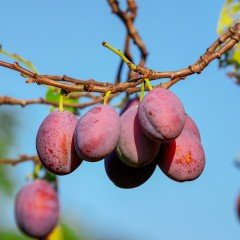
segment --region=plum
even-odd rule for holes
[[[135,105],[128,109],[122,114],[120,118],[121,122],[121,130],[119,139],[117,147],[117,153],[121,160],[126,164],[133,167],[142,167],[152,162],[155,158],[158,152],[160,145],[159,143],[153,141],[146,136],[141,129],[139,121],[137,116],[138,106]]]
[[[82,160],[78,156],[75,150],[73,140],[73,136],[77,120],[75,115],[68,111],[60,111],[56,110],[48,115],[44,120],[40,126],[37,134],[36,141],[36,148],[41,162],[46,169],[55,174],[62,175],[68,174],[72,172],[81,164]]]
[[[170,178],[178,182],[191,181],[199,177],[204,169],[205,163],[205,155],[200,139],[192,132],[187,130],[183,130],[181,134],[174,140],[170,142],[162,144],[159,153],[157,157],[159,166],[162,171]]]
[[[186,116],[184,108],[181,102],[174,93],[166,89],[160,88],[158,87],[148,93],[142,100],[139,105],[138,112],[138,117],[142,128],[144,132],[148,137],[157,142],[167,142],[174,139],[179,136],[184,126]]]
[[[192,118],[187,114],[186,115],[186,116],[184,128],[186,130],[192,131],[194,135],[195,134],[201,141],[201,138],[199,130],[196,124]]]
[[[124,164],[119,158],[116,152],[114,151],[106,157],[104,161],[105,165],[105,170],[110,180],[118,187],[128,189],[137,187],[141,185],[147,181],[150,178],[154,171],[156,167],[156,163],[154,162],[144,167],[138,168],[131,167]]]
[[[93,108],[82,116],[78,121],[76,127],[74,135],[74,142],[75,148],[79,156],[85,160],[92,162],[98,161],[104,158],[114,150],[117,144],[119,138],[120,132],[120,119],[116,111],[110,106],[101,104]]]
[[[18,193],[16,197],[15,204],[15,216],[16,222],[18,226],[23,232],[32,237],[37,238],[42,238],[48,235],[53,229],[57,224],[59,216],[59,203],[58,196],[56,191],[50,183],[45,180],[35,180],[35,181],[23,187]]]

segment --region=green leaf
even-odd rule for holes
[[[32,238],[24,237],[14,232],[9,230],[0,230],[0,239],[3,240],[27,240]]]
[[[63,233],[64,239],[79,240],[83,240],[83,237],[82,237],[77,234],[76,233],[75,231],[65,224],[63,222],[61,225]]]
[[[232,10],[232,14],[239,14],[240,10],[240,2],[236,3],[234,6],[233,4]]]
[[[49,101],[53,102],[58,104],[60,99],[59,89],[58,89],[54,87],[49,87],[49,88],[46,94],[46,100]],[[78,99],[76,98],[72,98],[72,97],[68,95],[64,98],[63,103],[78,103]],[[77,109],[73,107],[64,107],[64,110],[66,110],[71,112],[76,113]],[[58,108],[59,107],[52,107],[51,110],[52,111]]]
[[[239,1],[235,3],[233,0],[227,0],[224,5],[221,11],[217,27],[217,31],[219,35],[220,34],[224,32],[228,27],[232,26],[234,22],[238,19],[239,19],[240,13],[240,3]]]
[[[222,9],[218,23],[217,30],[218,34],[219,34],[223,33],[226,28],[227,27],[232,25],[233,21],[233,19],[231,15],[230,16],[229,6],[227,3]]]
[[[17,61],[18,62],[23,64],[35,73],[39,74],[38,70],[36,68],[32,62],[17,54],[8,52],[9,51],[3,50],[1,47],[0,49],[0,54],[2,54],[11,58],[12,59]]]

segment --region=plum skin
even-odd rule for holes
[[[204,169],[205,165],[205,154],[203,149],[201,143],[200,139],[190,131],[185,130],[174,140],[170,142],[162,144],[159,153],[157,157],[158,161],[158,165],[165,175],[166,174],[171,179],[179,182],[190,181],[194,180],[200,176]]]
[[[120,132],[120,119],[117,113],[111,106],[102,104],[93,108],[82,116],[78,121],[76,127],[74,134],[74,144],[77,154],[83,159],[87,161],[94,162],[98,161],[105,158],[109,154],[114,150],[117,144],[119,138]]]
[[[58,221],[59,215],[59,202],[57,193],[50,183],[44,180],[35,180],[35,181],[23,187],[18,193],[15,200],[15,219],[19,228],[28,235],[32,237],[39,238],[44,237],[50,233],[56,225]]]
[[[156,88],[149,92],[142,100],[139,105],[138,112],[138,117],[142,128],[145,134],[154,141],[159,142],[167,142],[172,140],[179,136],[184,126],[186,116],[185,111],[183,105],[176,95],[167,89],[160,88]]]
[[[138,168],[136,168],[128,166],[121,161],[118,156],[116,152],[115,151],[110,154],[104,159],[105,170],[109,178],[117,187],[127,189],[134,188],[138,187],[144,183],[150,178],[154,171],[156,167],[156,163],[154,162],[144,167]]]
[[[78,156],[75,150],[73,142],[73,136],[77,120],[75,115],[68,111],[60,111],[56,110],[48,115],[44,120],[40,126],[37,134],[36,141],[36,148],[41,162],[46,169],[55,174],[59,175],[63,175],[68,174],[72,172],[81,164],[82,160]]]
[[[201,140],[201,136],[198,128],[196,124],[192,118],[187,114],[186,113],[186,118],[184,128],[185,130],[189,130],[190,131],[194,134]]]
[[[127,165],[134,167],[142,167],[154,161],[155,157],[156,157],[159,150],[160,144],[153,141],[146,136],[141,129],[139,121],[137,116],[138,106],[135,105],[126,110],[120,117],[121,123],[121,128],[120,135],[117,147],[117,153],[121,160]]]

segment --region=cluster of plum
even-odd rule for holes
[[[104,104],[96,106],[86,113],[78,120],[76,116],[70,112],[66,111],[54,111],[45,118],[38,131],[36,141],[36,146],[39,157],[43,166],[51,172],[60,175],[69,174],[79,166],[83,160],[94,162],[105,158],[105,168],[108,175],[115,184],[121,187],[133,187],[127,183],[122,185],[117,178],[122,179],[122,181],[134,181],[134,174],[131,173],[133,179],[124,176],[128,171],[139,172],[139,176],[146,175],[141,172],[148,172],[156,166],[157,164],[166,175],[179,182],[192,180],[198,177],[203,170],[205,163],[205,157],[201,142],[199,131],[193,120],[187,115],[181,102],[171,91],[161,88],[155,88],[146,95],[139,103],[136,99],[128,104],[119,116],[113,107]]]
[[[200,176],[205,166],[205,156],[198,128],[192,119],[187,115],[181,102],[171,91],[161,88],[154,88],[139,102],[137,98],[129,102],[122,110],[119,116],[112,106],[102,104],[93,108],[78,119],[73,113],[66,111],[54,111],[45,118],[38,131],[36,139],[36,146],[39,158],[43,166],[52,173],[59,175],[63,175],[71,173],[80,165],[83,160],[94,162],[104,159],[106,173],[115,185],[122,188],[131,188],[138,187],[149,179],[157,165],[169,178],[180,182],[193,180]],[[42,221],[38,225],[42,226],[41,233],[47,234],[56,224],[58,216],[58,203],[57,196],[50,184],[43,180],[37,181],[23,188],[18,195],[16,202],[16,217],[18,224],[22,230],[32,236],[39,237],[40,228],[35,229],[34,221]],[[39,217],[33,214],[27,208],[39,208]]]

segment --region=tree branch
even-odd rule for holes
[[[128,6],[128,10],[125,12],[121,10],[119,6],[119,2],[116,0],[108,0],[108,2],[111,8],[113,13],[117,15],[122,21],[124,23],[127,30],[128,34],[133,40],[140,50],[141,54],[141,62],[144,62],[148,54],[145,45],[142,40],[136,28],[133,23],[135,18],[137,14],[137,6],[135,0],[128,0],[127,2]],[[129,13],[130,11],[130,15]]]
[[[6,164],[14,166],[21,163],[31,161],[35,163],[39,163],[40,161],[38,157],[39,156],[34,155],[30,155],[22,154],[23,155],[19,155],[19,157],[15,159],[6,159],[4,158],[0,159],[0,164]]]
[[[7,96],[0,96],[0,105],[19,105],[23,107],[30,105],[36,104],[51,105],[56,107],[60,106],[58,102],[49,101],[43,98],[33,99],[18,99]],[[98,103],[103,102],[104,97],[100,96],[98,97],[92,98],[92,100],[88,102],[84,103],[64,103],[63,106],[66,107],[72,107],[80,109],[82,109],[86,107],[94,105]],[[109,100],[112,99],[118,95],[116,94],[112,94],[109,99]]]
[[[160,86],[165,88],[169,88],[180,80],[185,78],[190,75],[197,73],[201,73],[205,68],[211,62],[215,59],[220,57],[237,43],[239,42],[240,38],[240,24],[238,23],[233,27],[229,28],[229,30],[217,39],[207,50],[195,63],[191,65],[186,68],[175,71],[168,71],[160,72],[149,69],[145,67],[137,66],[130,62],[129,65],[134,66],[134,71],[143,77],[133,79],[129,81],[115,84],[111,83],[103,83],[93,80],[79,80],[64,76],[39,75],[28,70],[22,67],[16,62],[12,64],[6,62],[0,61],[0,66],[14,70],[28,77],[27,83],[32,83],[43,84],[56,87],[63,89],[68,93],[73,92],[95,92],[106,93],[107,91],[111,91],[111,93],[116,93],[126,91],[140,91],[137,87],[142,82],[142,78],[147,78],[151,80],[166,78],[170,78],[170,81],[161,84]]]

